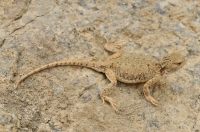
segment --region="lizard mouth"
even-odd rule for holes
[[[184,64],[183,64],[178,67],[171,69],[165,70],[165,73],[170,73],[178,71],[180,68],[184,66]]]

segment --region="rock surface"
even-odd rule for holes
[[[0,2],[0,86],[1,90],[0,95],[0,130],[4,132],[8,131],[12,132],[16,131],[25,132],[95,132],[153,132],[172,132],[176,131],[181,132],[200,132],[200,4],[199,0],[185,1],[187,0],[123,0],[5,0]],[[86,68],[74,67],[58,67],[49,69],[33,75],[22,82],[17,90],[14,89],[15,82],[24,74],[42,65],[59,60],[102,60],[110,56],[103,48],[105,41],[104,37],[108,38],[109,42],[115,42],[121,40],[127,40],[122,50],[128,53],[134,53],[148,55],[152,56],[157,59],[161,59],[163,55],[176,51],[181,53],[187,58],[187,64],[177,72],[164,77],[161,82],[160,88],[153,89],[152,93],[155,99],[159,101],[159,106],[155,107],[146,101],[142,93],[142,85],[138,84],[129,85],[120,83],[112,90],[109,96],[116,100],[118,105],[119,113],[115,113],[111,106],[107,104],[103,105],[99,95],[102,90],[109,82],[103,74],[94,71]]]

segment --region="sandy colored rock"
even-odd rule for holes
[[[33,131],[88,132],[100,132],[104,131],[117,132],[130,132],[137,131],[148,132],[153,131],[158,132],[167,131],[171,132],[176,131],[183,132],[187,131],[196,132],[200,131],[200,75],[199,71],[200,57],[200,5],[198,0],[191,1],[181,0],[167,0],[163,1],[159,0],[140,1],[120,0],[95,1],[77,0],[44,0],[9,0],[0,2],[0,79],[0,102],[3,113],[0,119],[0,124],[1,130],[10,131]],[[129,41],[124,46],[122,50],[128,53],[134,53],[151,56],[158,59],[169,53],[176,51],[181,53],[187,60],[187,64],[179,71],[163,78],[160,84],[155,89],[151,89],[151,93],[159,102],[159,106],[155,107],[145,100],[142,93],[142,84],[131,85],[129,84],[119,83],[108,95],[118,102],[119,109],[120,113],[115,113],[113,109],[108,105],[103,105],[99,96],[102,90],[109,82],[104,75],[86,68],[76,67],[58,67],[45,70],[30,77],[21,83],[19,88],[15,91],[14,86],[16,82],[21,76],[34,69],[42,65],[52,62],[62,60],[102,60],[110,56],[103,48],[105,41],[104,37],[108,38],[110,42],[114,42],[125,39]]]

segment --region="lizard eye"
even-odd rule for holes
[[[181,65],[181,62],[180,62],[176,64],[179,65],[177,66]]]

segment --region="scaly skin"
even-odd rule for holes
[[[158,103],[150,94],[149,90],[149,86],[153,85],[155,83],[160,80],[160,79],[163,75],[168,73],[173,72],[181,68],[185,63],[185,59],[178,53],[172,53],[166,56],[159,62],[154,59],[150,57],[145,56],[141,56],[133,54],[122,54],[122,51],[118,50],[120,49],[122,45],[117,43],[111,45],[107,43],[106,43],[104,47],[107,50],[115,53],[107,59],[105,61],[97,62],[74,61],[64,61],[54,62],[41,67],[34,70],[21,77],[21,78],[16,84],[16,88],[18,87],[19,83],[31,75],[38,72],[51,67],[67,65],[74,66],[72,65],[87,67],[95,70],[99,72],[105,73],[106,77],[111,81],[111,83],[105,87],[100,96],[103,102],[106,101],[110,103],[113,108],[117,111],[118,111],[116,107],[117,106],[115,101],[111,98],[107,96],[108,92],[117,84],[117,80],[126,83],[133,83],[146,82],[144,85],[143,90],[145,99],[157,107]]]

